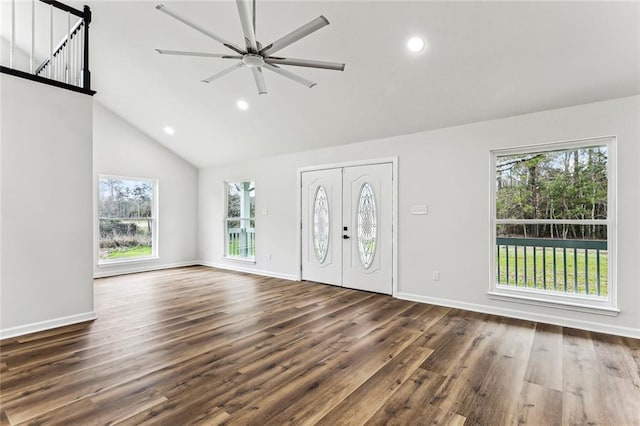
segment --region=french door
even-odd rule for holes
[[[306,172],[302,173],[302,279],[387,294],[392,294],[392,239],[392,213],[393,209],[392,190],[392,163],[346,167]]]

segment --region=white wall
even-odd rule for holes
[[[640,185],[640,96],[626,98],[537,113],[313,151],[242,162],[225,167],[200,170],[199,256],[203,264],[253,271],[270,275],[294,278],[299,268],[296,252],[298,226],[296,192],[297,169],[306,166],[399,155],[398,280],[399,297],[625,335],[640,337],[640,206],[638,189]],[[618,306],[622,313],[615,317],[521,304],[490,299],[487,294],[490,284],[490,189],[491,183],[490,150],[500,148],[594,137],[616,135],[618,143]],[[256,264],[250,265],[223,259],[223,180],[256,180]],[[411,216],[411,204],[428,204],[428,216]],[[436,283],[430,279],[432,270],[440,270],[441,280]],[[465,253],[465,265],[460,264],[460,252]],[[260,215],[263,208],[269,208],[269,215]],[[469,206],[474,206],[474,214],[468,215]]]
[[[2,263],[0,275],[0,337],[7,337],[94,318],[93,308],[92,255],[92,119],[93,99],[89,96],[33,82],[0,73],[0,109],[1,191],[0,240]]]
[[[156,269],[193,264],[197,257],[197,200],[198,177],[196,168],[100,104],[96,103],[94,111],[94,140],[93,173],[94,205],[97,206],[98,175],[102,174],[158,179],[159,207],[157,216],[159,223],[158,248],[158,259],[105,265],[98,265],[98,244],[96,240],[92,250],[93,256],[94,273],[96,277],[128,272]],[[97,208],[95,208],[93,217],[97,239]]]

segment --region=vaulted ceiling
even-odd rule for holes
[[[640,90],[640,2],[569,2],[283,1],[257,0],[256,38],[265,45],[322,14],[331,24],[278,52],[283,56],[347,63],[344,72],[293,67],[288,69],[318,84],[310,89],[272,73],[264,73],[269,94],[258,95],[250,69],[239,69],[207,85],[200,81],[231,64],[223,59],[158,55],[155,48],[223,53],[233,53],[211,39],[155,10],[156,2],[104,1],[88,2],[93,11],[91,60],[96,100],[198,167],[217,165],[249,158],[337,145],[637,94]],[[235,1],[164,1],[169,8],[238,45],[242,45],[242,32]],[[420,54],[412,54],[405,48],[408,37],[421,35],[428,45]],[[250,103],[245,112],[235,106],[240,98]],[[176,129],[172,137],[162,131],[166,125]]]

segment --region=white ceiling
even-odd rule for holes
[[[640,90],[640,2],[507,2],[291,1],[281,2],[257,0],[257,37],[264,45],[322,14],[331,24],[277,53],[282,56],[347,63],[344,72],[293,67],[288,69],[318,83],[312,90],[272,73],[264,72],[269,95],[258,95],[250,70],[243,68],[207,85],[200,80],[232,64],[229,60],[158,55],[155,48],[223,53],[231,52],[203,35],[155,10],[157,2],[101,1],[88,3],[93,10],[91,61],[95,99],[199,168],[248,158],[313,149],[637,94]],[[163,1],[171,9],[241,46],[241,28],[235,1],[207,1],[183,2]],[[421,55],[409,54],[404,45],[411,35],[422,35],[429,45]],[[248,101],[251,109],[242,112],[234,105],[240,97]],[[167,124],[175,128],[176,134],[171,137],[162,131]]]

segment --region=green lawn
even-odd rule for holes
[[[147,245],[140,245],[142,246],[129,247],[112,251],[107,256],[108,259],[117,259],[124,258],[137,257],[152,256],[152,247]]]
[[[534,247],[526,247],[526,270],[525,266],[525,247],[518,247],[517,254],[517,270],[515,247],[509,246],[508,257],[505,246],[499,246],[498,282],[505,285],[542,289],[581,294],[586,294],[587,287],[589,295],[598,295],[598,286],[602,297],[607,295],[608,269],[608,253],[602,249],[599,253],[599,275],[596,250],[589,250],[585,257],[585,249],[577,249],[575,255],[573,249],[566,249],[566,263],[564,250],[560,248],[556,249],[555,284],[554,288],[554,277],[553,248],[535,247],[535,263],[534,259]],[[507,258],[509,267],[507,277]]]
[[[228,244],[228,249],[227,254],[231,256],[240,256],[242,255],[241,251],[240,242],[236,240],[234,241],[230,241]],[[250,246],[249,248],[248,246],[248,256],[252,258],[255,254],[255,248],[254,246]]]

